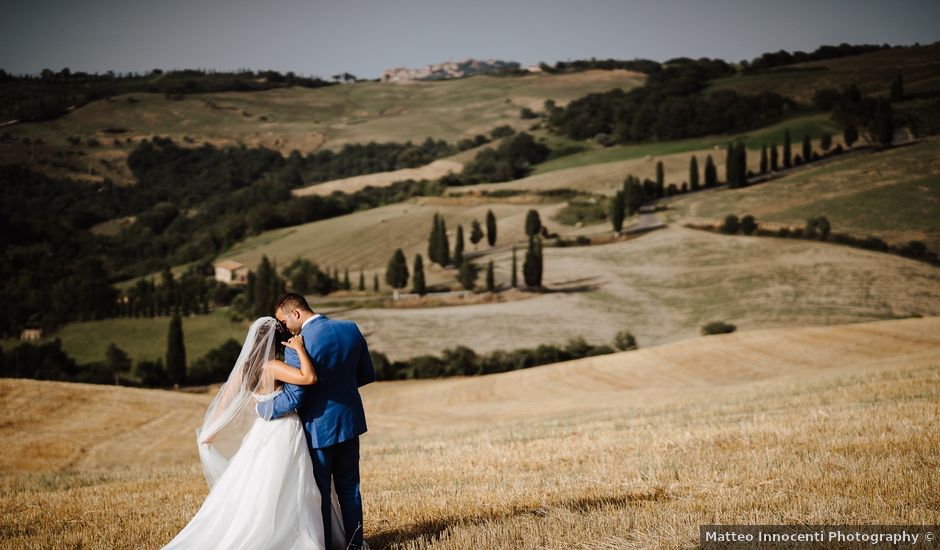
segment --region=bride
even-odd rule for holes
[[[297,351],[302,366],[299,370],[275,359],[278,322],[273,317],[263,317],[252,323],[240,354],[231,373],[209,406],[202,425],[196,432],[201,463],[210,491],[196,515],[164,549],[326,549],[321,502],[302,425],[295,412],[273,420],[258,416],[254,404],[272,399],[281,392],[280,382],[302,385],[315,384],[317,379],[312,362],[304,347],[302,335],[292,336],[284,345]],[[342,548],[345,540],[338,500],[333,496],[332,546]]]

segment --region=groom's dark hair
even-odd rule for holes
[[[274,309],[274,313],[283,308],[287,312],[295,310],[299,310],[307,312],[311,312],[313,311],[306,300],[302,295],[295,293],[285,293],[279,300]]]

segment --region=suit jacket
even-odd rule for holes
[[[259,404],[258,413],[270,412],[270,418],[278,418],[296,409],[307,433],[311,448],[326,448],[358,436],[367,431],[364,409],[358,388],[374,381],[376,377],[372,360],[365,340],[355,322],[330,319],[321,315],[308,323],[302,330],[305,347],[312,360],[317,377],[316,384],[304,386],[284,384],[282,393],[270,400]],[[286,348],[284,362],[299,369],[299,359],[296,351]],[[261,407],[273,407],[272,411],[265,410]]]

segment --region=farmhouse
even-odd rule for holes
[[[226,284],[246,284],[248,268],[244,264],[231,260],[225,260],[215,264],[215,279]]]

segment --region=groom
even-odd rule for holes
[[[358,387],[375,381],[376,377],[366,341],[354,322],[329,319],[323,315],[314,313],[303,296],[288,292],[275,306],[275,319],[293,335],[302,334],[305,347],[313,362],[317,379],[315,384],[307,386],[284,384],[284,391],[272,400],[259,403],[258,412],[263,418],[278,418],[296,409],[303,424],[313,464],[314,476],[320,492],[326,548],[332,544],[331,499],[331,479],[335,487],[341,509],[347,548],[363,547],[362,510],[359,482],[359,436],[367,430],[364,411]],[[295,350],[285,348],[285,362],[299,369],[299,359]]]

